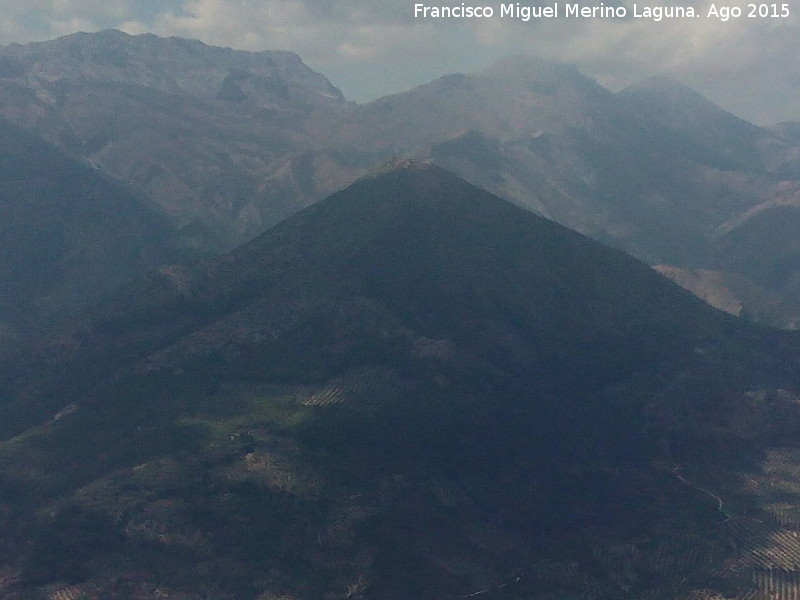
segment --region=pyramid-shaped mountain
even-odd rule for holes
[[[759,576],[784,577],[786,565],[757,563],[750,553],[784,534],[784,522],[767,520],[775,499],[753,493],[752,485],[766,484],[765,460],[789,462],[798,415],[795,388],[799,339],[787,333],[751,327],[709,307],[629,256],[526,212],[429,164],[405,162],[370,175],[225,256],[188,267],[163,270],[102,307],[42,356],[19,359],[14,376],[6,373],[0,449],[0,495],[4,599],[64,594],[127,598],[456,598],[480,592],[500,598],[693,598],[704,589],[737,598],[753,591]]]
[[[232,370],[244,370],[248,360],[239,354],[243,346],[251,346],[250,354],[267,352],[266,347],[299,334],[294,328],[314,317],[328,321],[346,304],[354,313],[338,324],[335,347],[347,340],[357,345],[398,343],[417,337],[449,339],[468,356],[490,348],[535,374],[541,366],[551,380],[551,369],[564,370],[564,382],[613,378],[639,366],[691,352],[697,347],[720,342],[725,331],[746,330],[680,290],[632,258],[505,202],[428,163],[407,162],[369,175],[343,191],[307,209],[234,252],[196,266],[165,271],[100,310],[92,320],[93,335],[116,345],[126,341],[125,361],[140,352],[173,368],[230,361]],[[275,369],[273,376],[306,378],[311,354],[318,353],[322,362],[337,355],[345,362],[349,352],[335,352],[319,340],[297,347],[304,358],[293,373],[280,374],[277,357],[264,355],[256,370]],[[581,373],[569,373],[562,358],[579,354],[586,362]],[[215,335],[197,342],[212,327]],[[246,342],[265,339],[269,344]],[[226,357],[217,356],[226,347]]]

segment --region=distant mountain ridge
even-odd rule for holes
[[[500,196],[555,221],[617,247],[649,263],[679,268],[731,271],[781,296],[787,306],[797,305],[794,269],[784,264],[792,248],[752,252],[763,243],[747,241],[761,229],[743,227],[751,218],[766,219],[776,205],[786,212],[787,199],[800,190],[800,148],[788,125],[778,129],[761,128],[735,117],[674,80],[653,79],[614,94],[571,66],[514,56],[475,74],[451,74],[416,88],[360,106],[347,102],[333,85],[288,52],[249,53],[210,47],[195,41],[109,31],[69,36],[45,43],[0,48],[0,114],[153,201],[196,247],[215,252],[229,250],[310,204],[343,187],[393,156],[429,159]]]
[[[130,36],[115,30],[90,34],[76,34],[45,43],[6,46],[0,50],[0,114],[146,195],[201,245],[218,250],[228,247],[262,230],[264,219],[270,225],[311,201],[300,190],[285,197],[279,188],[295,184],[290,161],[299,160],[311,150],[315,136],[315,114],[347,109],[349,104],[327,80],[304,65],[296,54],[281,51],[255,53],[210,47],[196,41],[147,35]]]
[[[626,252],[635,254],[711,303],[785,327],[798,315],[798,149],[794,125],[763,129],[736,118],[673,80],[651,81],[614,95],[572,67],[517,57],[475,74],[455,74],[361,107],[349,103],[325,80],[288,53],[240,53],[185,40],[104,32],[0,49],[0,142],[0,599],[5,600],[119,599],[165,600],[392,600],[477,597],[602,600],[792,600],[800,594],[800,336],[756,325],[713,309]],[[31,322],[45,332],[28,343]]]
[[[164,38],[149,34],[131,36],[116,30],[107,30],[96,33],[76,33],[53,41],[7,46],[0,51],[2,66],[0,74],[7,81],[46,89],[46,84],[53,81],[82,81],[90,80],[121,83],[151,88],[164,93],[185,93],[204,101],[224,100],[240,103],[251,103],[262,108],[270,107],[270,96],[334,105],[346,99],[325,77],[309,69],[295,53],[284,51],[249,52],[209,46],[199,41],[180,38]],[[245,93],[249,86],[253,94]]]
[[[613,101],[613,94],[573,67],[526,56],[519,56],[503,60],[480,72],[471,74],[453,73],[404,92],[376,100],[358,108],[356,118],[366,126],[362,136],[373,130],[377,143],[387,142],[404,151],[426,148],[450,138],[466,130],[476,130],[488,134],[502,142],[541,132],[556,134],[570,129],[591,126],[596,115],[603,115]]]

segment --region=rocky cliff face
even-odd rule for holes
[[[287,52],[250,53],[210,47],[195,41],[149,35],[130,36],[113,30],[94,34],[77,34],[46,43],[8,46],[0,50],[0,114],[150,197],[201,245],[219,249],[251,236],[307,203],[342,183],[339,177],[327,175],[286,199],[280,190],[308,174],[292,167],[292,161],[312,151],[316,120],[349,106],[339,91],[322,76],[305,66],[297,55]]]
[[[121,83],[145,87],[167,94],[186,94],[204,102],[227,101],[264,108],[285,105],[286,100],[294,98],[302,108],[335,105],[345,102],[344,96],[326,78],[307,67],[295,53],[284,51],[247,52],[209,46],[198,41],[179,38],[163,38],[150,34],[130,36],[114,29],[93,34],[77,33],[54,41],[24,45],[11,45],[0,50],[0,75],[7,80],[45,94],[54,81]]]

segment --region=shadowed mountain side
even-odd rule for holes
[[[627,378],[673,370],[675,364],[703,364],[711,356],[723,363],[757,359],[751,349],[779,337],[777,333],[748,329],[732,318],[715,311],[632,258],[504,202],[430,165],[416,163],[363,179],[346,190],[306,210],[233,253],[187,269],[164,270],[93,313],[89,327],[60,342],[52,366],[51,389],[22,369],[14,386],[26,403],[7,405],[3,424],[7,433],[57,410],[47,392],[59,389],[56,402],[79,399],[89,382],[150,372],[224,373],[228,377],[290,382],[323,380],[344,369],[369,364],[407,364],[421,339],[442,340],[452,356],[450,375],[479,388],[539,389],[541,393],[583,395],[589,390],[624,384]]]
[[[705,264],[709,259],[709,230],[720,226],[732,215],[737,215],[776,193],[778,183],[774,177],[760,173],[745,174],[725,172],[694,161],[682,154],[680,145],[671,143],[671,133],[609,116],[614,125],[589,131],[577,130],[557,135],[540,132],[533,136],[503,143],[478,132],[466,132],[436,146],[426,155],[436,162],[475,183],[522,206],[601,241],[620,248],[647,262],[671,261],[683,265]]]
[[[516,207],[425,163],[412,163],[384,174],[366,177],[344,191],[304,211],[232,253],[193,267],[153,275],[147,283],[137,282],[130,293],[96,312],[88,334],[124,352],[101,351],[112,364],[170,343],[197,329],[212,326],[214,343],[198,351],[209,361],[221,347],[271,335],[269,327],[288,327],[305,319],[304,306],[315,312],[327,304],[364,301],[421,335],[433,338],[457,335],[460,343],[479,353],[489,339],[506,345],[511,357],[515,346],[537,339],[537,359],[555,368],[561,357],[577,352],[598,369],[585,371],[586,378],[620,376],[638,362],[645,363],[688,351],[725,331],[739,328],[735,321],[712,311],[634,259]],[[262,306],[265,331],[236,315],[253,310],[256,303]],[[174,352],[183,361],[195,353]],[[567,377],[575,384],[584,375]]]
[[[429,164],[406,162],[375,173],[302,212],[226,256],[181,269],[165,269],[104,304],[74,335],[12,373],[2,408],[0,454],[0,558],[4,574],[0,596],[13,600],[64,592],[99,598],[181,598],[457,598],[491,589],[499,597],[691,598],[700,589],[724,590],[737,599],[753,589],[752,567],[736,568],[737,551],[728,541],[728,512],[748,510],[731,491],[719,505],[713,490],[737,481],[738,470],[761,464],[765,444],[790,445],[796,424],[798,336],[748,325],[710,307],[631,257],[518,208]],[[773,530],[767,528],[743,546],[752,548]]]
[[[178,234],[157,209],[95,171],[74,161],[25,131],[5,121],[0,121],[0,289],[0,321],[15,327],[35,326],[40,329],[95,301],[118,285],[156,265],[188,257],[188,253],[180,249]]]
[[[649,82],[615,96],[571,67],[518,56],[498,63],[477,74],[453,74],[422,86],[357,108],[349,118],[341,120],[336,142],[352,148],[384,147],[398,154],[428,158],[472,182],[537,213],[624,250],[645,261],[693,267],[709,265],[709,234],[728,220],[775,196],[787,166],[800,155],[797,148],[767,131],[733,116],[676,82]],[[739,148],[748,156],[733,156],[731,148]]]
[[[766,288],[778,291],[796,307],[800,307],[800,244],[797,233],[800,229],[800,204],[797,190],[791,190],[789,197],[761,207],[757,207],[732,230],[719,237],[715,242],[715,260],[721,268],[738,272]]]

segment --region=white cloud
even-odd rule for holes
[[[71,32],[116,27],[131,33],[149,32],[202,39],[206,43],[250,50],[292,49],[358,99],[408,87],[452,70],[472,71],[501,56],[526,52],[572,62],[610,86],[618,87],[653,74],[669,74],[697,87],[733,110],[760,119],[800,117],[799,71],[800,39],[796,15],[786,19],[733,19],[725,23],[712,19],[665,19],[657,23],[641,19],[562,19],[522,22],[505,19],[440,21],[413,19],[413,0],[30,0],[23,5],[17,1],[0,0],[0,42],[40,40]],[[681,5],[694,5],[704,14],[711,0],[682,0]],[[734,0],[733,4],[744,7],[746,2]],[[445,0],[437,4],[461,4]]]
[[[797,75],[800,40],[797,17],[760,19],[744,17],[723,22],[706,16],[711,0],[703,0],[694,3],[702,17],[685,19],[665,19],[659,22],[642,19],[625,20],[601,19],[578,21],[561,20],[534,24],[490,22],[481,24],[480,39],[486,46],[509,51],[528,51],[545,57],[577,63],[586,72],[613,88],[620,88],[649,75],[660,74],[671,75],[708,94],[731,110],[759,121],[790,117],[800,120],[800,101],[795,100],[800,82]],[[737,2],[744,10],[746,15],[746,2]]]

